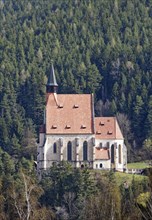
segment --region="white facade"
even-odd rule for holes
[[[63,161],[69,161],[73,167],[77,168],[85,166],[95,169],[115,169],[121,171],[126,168],[127,160],[127,155],[126,148],[124,144],[124,140],[105,140],[95,139],[95,134],[89,135],[47,135],[44,133],[40,133],[40,137],[39,141],[37,161],[38,171],[45,170],[52,166],[56,163]],[[100,148],[107,149],[109,156],[108,160],[104,158],[98,159],[95,155],[95,148]],[[84,150],[83,148],[84,142],[87,142],[87,160],[84,160]],[[72,147],[71,154],[71,158],[68,159],[68,143],[70,142]],[[112,158],[112,147],[113,149],[113,161]]]
[[[62,161],[68,161],[68,153],[67,146],[70,141],[72,146],[72,150],[71,154],[72,158],[69,159],[69,161],[73,166],[74,167],[82,167],[82,165],[86,165],[91,168],[93,168],[93,159],[94,161],[93,154],[93,145],[96,144],[92,142],[94,142],[94,135],[46,135],[41,133],[39,142],[38,151],[37,161],[38,163],[38,169],[46,169],[53,165],[53,163],[56,163]],[[86,140],[87,144],[87,159],[85,162],[83,159],[83,145]]]
[[[126,146],[124,144],[124,140],[98,140],[97,138],[96,142],[96,146],[102,146],[103,150],[105,148],[109,149],[109,159],[95,159],[93,168],[96,169],[115,169],[121,171],[126,168],[127,164],[127,153]],[[113,161],[112,160],[112,146],[114,150]]]

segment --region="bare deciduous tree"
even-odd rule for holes
[[[37,186],[35,182],[28,176],[21,172],[21,181],[19,184],[14,182],[13,185],[13,189],[11,197],[13,198],[15,208],[19,217],[19,219],[23,220],[27,220],[31,219],[31,216],[34,216],[34,212],[36,211],[35,207],[37,206],[38,202],[37,200],[39,196],[40,196],[42,192],[41,188]]]

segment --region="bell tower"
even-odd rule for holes
[[[54,70],[53,64],[52,64],[50,73],[48,79],[46,86],[46,93],[56,93],[57,91],[58,84],[57,84],[55,75]]]

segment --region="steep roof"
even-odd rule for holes
[[[93,98],[91,94],[62,94],[50,93],[47,98],[46,111],[46,134],[91,134],[94,132],[93,125]]]
[[[119,126],[116,118],[114,117],[96,117],[95,120],[95,131],[96,129],[95,133],[96,139],[124,139]]]
[[[47,83],[47,86],[56,86],[57,87],[58,86],[55,75],[54,70],[53,64],[52,64],[50,72]]]

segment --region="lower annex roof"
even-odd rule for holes
[[[116,118],[114,117],[95,117],[95,128],[96,130],[95,135],[96,139],[124,139],[121,131]]]

